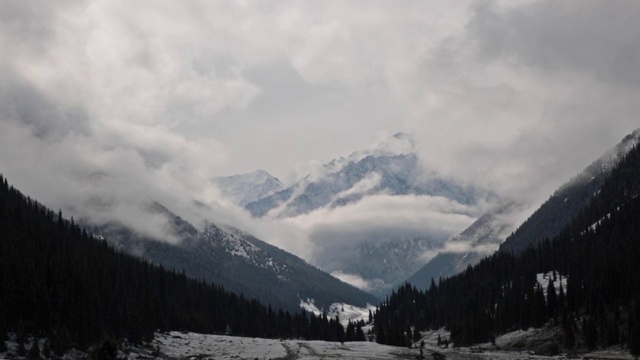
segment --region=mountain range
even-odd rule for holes
[[[407,196],[431,198],[444,198],[453,203],[473,207],[478,205],[481,201],[490,202],[496,201],[497,195],[487,190],[467,185],[462,182],[439,174],[422,166],[419,160],[413,138],[409,134],[398,133],[370,148],[354,152],[348,156],[332,160],[323,165],[322,169],[306,176],[289,187],[246,205],[246,209],[255,217],[264,217],[277,220],[297,217],[322,209],[329,210],[352,205],[368,197],[377,196]],[[433,234],[424,232],[420,235],[407,235],[400,225],[395,229],[389,229],[375,233],[341,233],[339,228],[331,233],[332,238],[344,238],[340,253],[317,254],[314,263],[322,269],[337,276],[355,276],[367,283],[365,289],[378,296],[384,296],[401,283],[422,266],[427,259],[435,254],[451,234]]]
[[[34,338],[45,336],[58,356],[72,346],[86,351],[100,339],[125,337],[137,344],[154,337],[154,330],[186,330],[270,337],[296,336],[337,341],[356,338],[356,327],[349,319],[358,319],[359,339],[364,339],[361,319],[378,299],[241,230],[209,220],[197,226],[175,214],[168,206],[151,201],[141,210],[166,219],[167,239],[153,239],[119,223],[81,226],[18,192],[0,175],[0,281],[0,349],[0,353],[7,353],[5,341],[9,332],[18,346],[10,352],[20,354],[26,332]],[[545,327],[558,334],[534,350],[548,353],[622,345],[640,355],[640,306],[638,273],[640,192],[640,131],[638,129],[560,188],[515,231],[508,217],[522,206],[504,198],[459,235],[442,244],[423,238],[386,237],[360,243],[348,262],[337,260],[334,273],[359,274],[364,279],[381,281],[380,288],[388,288],[434,254],[440,252],[409,280],[423,290],[408,283],[395,289],[375,312],[373,326],[376,341],[399,346],[412,345],[421,331],[445,326],[456,346],[491,342],[497,335],[513,330]],[[312,203],[324,208],[344,206],[380,191],[391,196],[419,193],[433,179],[450,185],[431,188],[461,204],[497,196],[481,189],[466,188],[435,176],[419,182],[409,165],[414,154],[395,154],[385,151],[354,153],[352,160],[339,159],[331,163],[334,171],[298,187],[306,192],[310,184],[325,184],[316,188],[330,191]],[[246,178],[244,190],[253,188],[252,183],[269,182],[271,177],[260,171]],[[326,309],[347,316],[347,336],[339,320],[320,315]],[[270,216],[282,216],[294,196],[266,213]],[[331,183],[350,187],[331,193]],[[302,308],[319,314],[309,319],[307,313],[296,313]],[[371,186],[359,186],[369,178]],[[393,140],[407,140],[401,134]]]
[[[320,172],[311,174],[292,185],[271,195],[250,203],[245,206],[253,216],[293,217],[304,214],[323,207],[337,207],[356,202],[366,196],[382,193],[392,195],[421,195],[442,196],[462,204],[473,204],[483,197],[492,196],[488,192],[439,176],[435,172],[429,171],[420,166],[412,137],[403,133],[398,133],[371,149],[354,152],[346,158],[335,159],[325,164]]]

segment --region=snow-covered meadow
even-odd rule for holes
[[[382,345],[372,342],[357,342],[333,343],[322,341],[311,341],[290,339],[285,340],[237,337],[218,335],[209,335],[187,332],[172,331],[168,333],[156,333],[154,340],[142,347],[122,345],[118,354],[118,359],[139,360],[159,359],[174,360],[202,360],[206,359],[237,360],[274,360],[371,359],[375,360],[406,359],[418,359],[420,352],[415,343],[412,349]],[[502,350],[520,342],[538,341],[554,334],[541,329],[513,332],[497,338],[496,345],[484,344],[468,348],[440,348],[435,345],[438,335],[446,339],[450,334],[443,329],[436,331],[422,333],[426,344],[423,351],[425,360],[436,359],[459,360],[499,360],[528,359],[532,360],[576,358],[587,359],[634,359],[623,349],[613,349],[578,355],[538,356],[529,351]],[[26,357],[15,356],[17,347],[14,333],[7,342],[9,352],[0,353],[0,360],[9,359],[22,359]],[[74,350],[67,353],[62,359],[68,360],[84,358],[88,355]],[[43,348],[44,339],[40,339],[40,348]],[[31,338],[24,346],[30,348]]]

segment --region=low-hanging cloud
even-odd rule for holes
[[[298,217],[251,219],[246,212],[223,199],[209,181],[213,177],[265,168],[283,180],[295,181],[327,162],[369,145],[378,133],[414,133],[420,159],[428,174],[435,172],[533,205],[545,199],[553,190],[640,124],[640,86],[638,22],[639,3],[622,1],[589,1],[559,3],[548,0],[524,1],[343,2],[339,1],[262,3],[211,1],[143,1],[67,0],[54,3],[42,0],[7,0],[0,15],[0,171],[19,188],[53,208],[97,223],[122,222],[155,239],[177,241],[165,233],[161,218],[138,210],[154,200],[197,225],[205,219],[236,225],[314,263],[367,240],[385,237],[430,236],[440,243],[466,227],[489,205],[465,206],[439,197],[374,195],[340,207],[327,207]],[[376,182],[374,176],[361,184],[363,193]],[[208,205],[194,208],[194,199]]]

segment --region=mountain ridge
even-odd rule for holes
[[[117,248],[160,265],[185,271],[188,276],[223,286],[231,291],[244,294],[248,298],[259,298],[263,303],[293,311],[299,306],[299,297],[314,298],[320,304],[328,308],[332,303],[342,302],[360,306],[376,302],[377,298],[339,280],[294,255],[258,239],[250,234],[233,227],[206,222],[201,230],[181,218],[159,203],[154,203],[153,208],[167,218],[175,237],[180,239],[180,244],[172,244],[151,239],[142,235],[136,234],[134,230],[115,223],[90,228],[95,234],[103,237]]]
[[[250,203],[273,194],[274,193],[284,189],[285,185],[281,181],[264,170],[259,169],[250,173],[216,177],[211,180],[211,183],[217,187],[223,197],[230,199],[236,204],[242,207]]]

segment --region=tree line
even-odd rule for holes
[[[457,346],[494,341],[497,335],[516,330],[555,324],[560,330],[562,345],[569,349],[578,346],[590,349],[618,344],[626,345],[633,354],[638,355],[640,351],[640,232],[640,149],[636,145],[620,162],[592,200],[568,226],[555,238],[547,239],[519,254],[501,251],[485,259],[462,273],[447,279],[432,280],[429,289],[421,291],[407,283],[395,291],[381,304],[375,316],[375,328],[379,342],[402,346],[406,345],[411,335],[410,331],[434,329],[444,326],[451,332],[451,339]],[[536,281],[536,274],[549,272],[566,280],[566,286],[555,287],[551,284],[545,289]]]
[[[17,333],[19,342],[28,334],[35,338],[47,338],[47,346],[59,356],[72,347],[82,351],[105,340],[126,339],[136,345],[153,338],[155,331],[181,330],[212,334],[227,334],[253,337],[276,338],[301,338],[311,340],[343,341],[356,338],[357,329],[361,332],[361,325],[350,324],[346,332],[339,320],[302,312],[292,313],[261,304],[258,300],[231,293],[216,285],[188,278],[183,272],[154,265],[144,260],[122,253],[110,247],[104,239],[98,239],[71,220],[64,219],[61,212],[55,213],[16,190],[0,174],[0,353],[6,348],[7,333]]]

